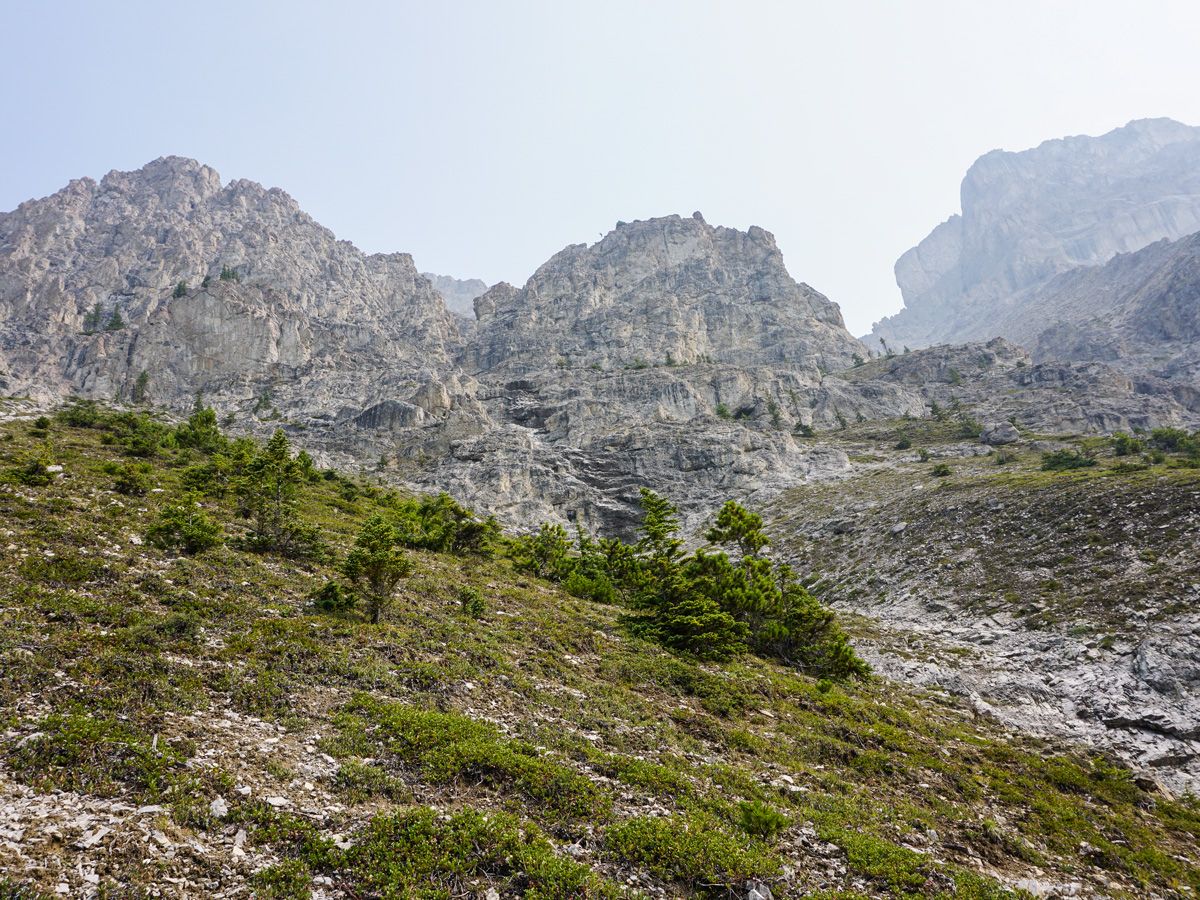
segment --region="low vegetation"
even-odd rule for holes
[[[0,667],[0,807],[23,832],[20,856],[0,847],[0,895],[98,891],[104,896],[240,891],[262,897],[456,897],[498,891],[503,897],[742,896],[758,883],[778,897],[1003,897],[1021,879],[1073,883],[1119,898],[1200,891],[1200,806],[1145,789],[1107,759],[1008,736],[944,698],[921,695],[867,675],[837,622],[792,572],[770,557],[761,518],[733,503],[719,510],[704,548],[685,553],[670,503],[647,492],[641,536],[634,544],[546,528],[515,541],[447,497],[412,497],[360,478],[318,469],[279,431],[267,443],[224,437],[202,405],[181,425],[143,413],[72,403],[40,426],[32,417],[0,423]],[[59,838],[45,831],[42,797]]]

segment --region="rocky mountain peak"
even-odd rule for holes
[[[895,345],[919,346],[1014,335],[997,329],[997,317],[1010,311],[1014,296],[1075,267],[1101,265],[1119,253],[1133,252],[1163,238],[1174,240],[1200,230],[1200,130],[1168,119],[1139,120],[1098,137],[1078,136],[1052,140],[1024,152],[992,151],[973,163],[961,186],[961,213],[950,217],[898,260],[894,271],[905,301],[905,310],[876,324],[871,339],[882,338]]]
[[[191,203],[202,202],[215,196],[222,190],[222,181],[217,171],[192,159],[176,156],[163,156],[134,171],[111,171],[100,181],[99,188],[101,192],[111,191],[133,196],[156,195],[164,206],[181,207]]]
[[[475,303],[480,326],[478,345],[468,356],[468,365],[479,371],[503,364],[516,368],[539,368],[563,359],[604,368],[707,360],[751,365],[778,364],[812,368],[844,365],[863,348],[846,332],[837,306],[815,290],[792,279],[771,234],[757,226],[746,231],[711,226],[699,214],[686,218],[677,215],[619,224],[594,245],[569,245],[537,270],[521,290],[498,284]]]

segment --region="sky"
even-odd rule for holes
[[[775,234],[791,274],[836,300],[856,335],[902,305],[891,269],[897,257],[959,208],[958,186],[971,161],[993,148],[1020,150],[1067,134],[1100,134],[1136,118],[1162,116],[1200,125],[1200,3],[1162,0],[1006,0],[821,0],[693,0],[338,2],[79,2],[0,0],[0,210],[55,191],[72,178],[134,168],[167,153],[193,157],[217,169],[225,180],[246,178],[286,190],[317,220],[368,252],[410,251],[422,271],[521,284],[539,265],[567,244],[594,242],[618,222],[700,210],[711,224],[764,227]]]

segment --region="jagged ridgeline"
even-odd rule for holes
[[[1200,814],[1194,800],[1175,800],[1106,759],[1006,734],[946,696],[908,690],[867,675],[839,625],[773,556],[761,518],[735,502],[710,512],[706,548],[685,550],[670,503],[646,491],[637,542],[568,534],[552,525],[516,540],[446,495],[412,496],[365,477],[322,468],[278,432],[265,442],[223,434],[214,411],[199,406],[184,422],[79,402],[42,417],[23,401],[4,401],[0,438],[1,581],[0,891],[15,898],[57,894],[301,897],[518,896],[549,898],[665,896],[1001,898],[1015,893],[1166,897],[1200,889],[1195,850]]]
[[[906,302],[903,311],[876,324],[867,343],[917,347],[1005,337],[1030,349],[1038,360],[1101,361],[1132,373],[1161,375],[1193,393],[1200,384],[1200,303],[1196,303],[1200,272],[1196,234],[1200,231],[1200,129],[1166,119],[1137,120],[1099,137],[1080,136],[1048,141],[1022,153],[991,151],[978,159],[963,178],[961,209],[896,262],[896,278]]]
[[[851,472],[846,454],[809,438],[859,422],[928,416],[931,388],[914,373],[952,370],[970,387],[984,426],[997,414],[1040,432],[1185,425],[1200,419],[1197,396],[1149,376],[1133,378],[1101,365],[1032,364],[1019,378],[1006,368],[1022,354],[1016,348],[936,350],[914,356],[901,370],[862,365],[872,354],[846,331],[836,304],[790,275],[772,236],[761,228],[715,228],[698,215],[622,223],[596,244],[569,246],[537,270],[523,287],[497,284],[473,300],[474,321],[449,311],[440,294],[406,254],[364,254],[316,223],[284,192],[237,179],[224,185],[215,171],[194,161],[167,156],[135,171],[75,181],[59,192],[0,215],[0,392],[54,402],[71,394],[166,407],[185,415],[197,391],[233,428],[265,438],[278,427],[325,465],[378,467],[385,477],[419,490],[444,490],[512,525],[552,520],[632,536],[639,520],[639,488],[646,484],[676,502],[686,530],[702,528],[714,495],[760,504],[790,487]],[[482,286],[443,278],[440,283],[457,310]]]

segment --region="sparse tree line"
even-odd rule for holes
[[[96,302],[83,318],[82,328],[84,335],[91,335],[103,332],[112,332],[122,330],[127,326],[118,307],[114,307],[111,312],[106,314],[102,303]],[[218,276],[221,281],[241,282],[240,270],[233,266],[223,265]],[[185,278],[176,283],[171,295],[175,300],[186,296],[191,288]],[[201,283],[201,288],[207,288],[211,283],[211,275],[205,275]]]
[[[413,497],[353,481],[330,470],[319,470],[305,451],[295,452],[284,430],[277,430],[265,444],[248,437],[230,438],[221,432],[214,409],[201,405],[199,396],[189,419],[173,427],[141,411],[112,412],[90,401],[73,401],[57,413],[58,420],[70,426],[102,429],[101,442],[117,447],[127,459],[109,465],[114,491],[132,497],[149,493],[154,470],[147,460],[160,456],[179,468],[180,492],[163,504],[145,536],[151,544],[173,553],[198,554],[222,546],[329,566],[337,573],[310,595],[320,611],[381,621],[415,564],[407,550],[510,559],[515,571],[557,582],[572,596],[624,607],[623,619],[633,632],[676,651],[708,659],[725,659],[750,651],[817,675],[837,678],[865,676],[870,669],[854,652],[835,617],[808,592],[789,566],[769,559],[762,519],[731,500],[723,506],[706,535],[710,547],[685,553],[676,509],[648,488],[641,491],[642,522],[635,543],[578,532],[573,541],[562,526],[545,524],[534,534],[505,538],[495,518],[480,518],[447,495]],[[305,510],[305,501],[314,502],[309,486],[322,481],[335,484],[339,496],[322,502],[335,505],[364,497],[373,501],[374,511],[361,526],[348,551],[339,555]],[[463,614],[479,619],[486,611],[482,595],[460,596]],[[231,535],[217,513],[223,505],[243,526]],[[20,477],[25,484],[45,484],[45,464],[37,463],[38,472]]]
[[[543,524],[537,533],[519,538],[512,544],[516,569],[558,582],[572,595],[602,602],[620,602],[627,608],[626,621],[634,632],[676,650],[711,659],[726,659],[749,650],[821,676],[862,677],[870,670],[854,652],[836,617],[807,591],[788,564],[772,562],[763,552],[769,543],[761,517],[732,501],[725,503],[705,537],[713,547],[684,553],[677,511],[666,499],[645,488],[640,497],[643,514],[638,540],[631,545],[614,538],[596,539],[579,530],[573,543],[562,526]]]

